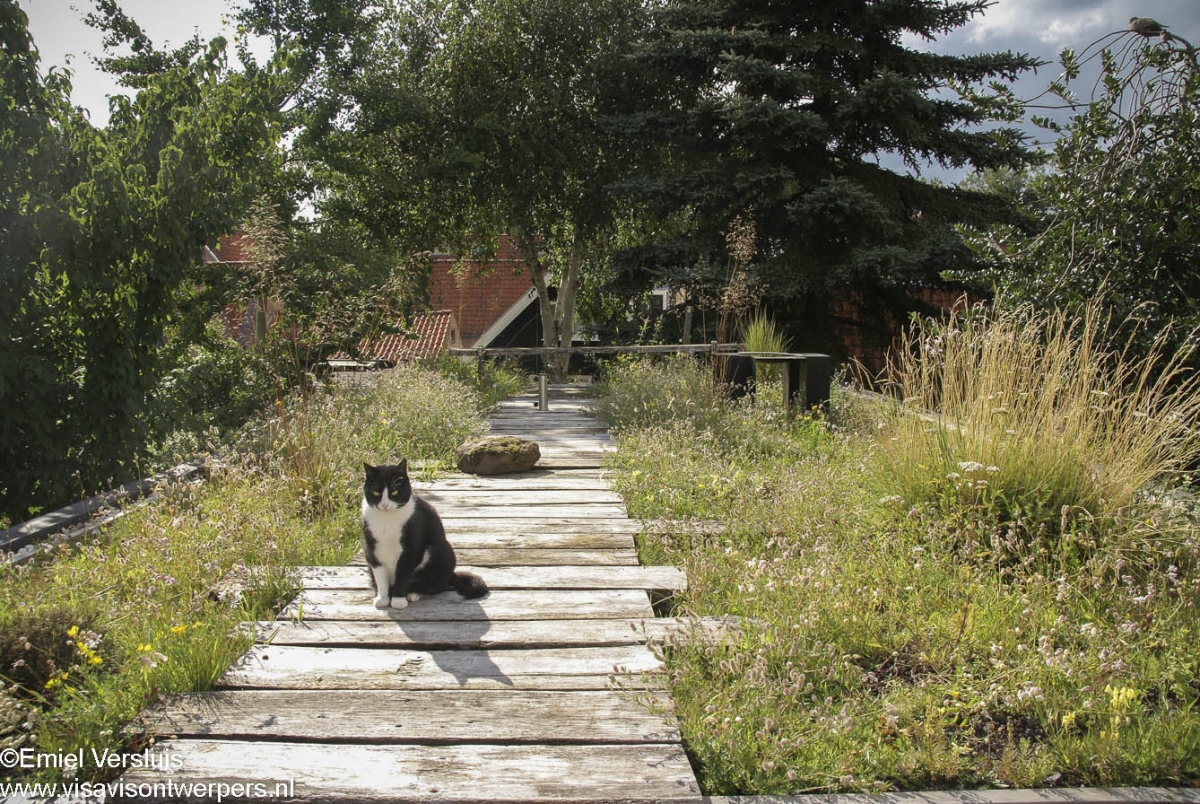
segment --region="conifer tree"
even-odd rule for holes
[[[752,218],[759,234],[757,270],[769,298],[778,303],[813,297],[836,285],[871,288],[924,283],[973,259],[951,226],[957,222],[987,220],[1004,213],[996,199],[909,176],[900,163],[918,172],[932,165],[954,168],[1020,167],[1034,160],[1023,133],[1011,126],[1020,110],[1007,85],[1037,61],[1013,52],[957,56],[922,52],[913,39],[931,40],[962,25],[985,8],[986,1],[950,2],[943,0],[760,0],[672,0],[655,11],[653,31],[632,58],[645,81],[618,122],[638,139],[662,143],[655,160],[626,189],[655,200],[661,212],[679,215],[678,237],[628,254],[626,278],[634,283],[667,279],[684,286],[702,285],[707,266],[724,264],[723,234],[737,217]]]

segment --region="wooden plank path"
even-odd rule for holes
[[[469,602],[447,593],[391,611],[376,611],[368,574],[360,558],[349,566],[301,568],[302,592],[273,622],[251,623],[257,642],[211,692],[171,696],[134,723],[157,739],[153,750],[169,757],[170,774],[155,767],[129,769],[120,781],[137,788],[138,801],[185,799],[184,785],[212,785],[191,790],[192,799],[238,801],[266,798],[310,802],[673,802],[702,800],[659,675],[664,668],[655,646],[673,632],[707,626],[654,617],[650,598],[683,588],[687,581],[675,567],[638,567],[632,538],[639,530],[605,479],[604,454],[613,447],[603,424],[582,414],[579,392],[555,387],[549,411],[539,411],[529,395],[506,401],[492,421],[492,431],[536,439],[544,456],[533,473],[495,478],[452,476],[417,489],[440,510],[462,566],[485,578],[491,594]]]

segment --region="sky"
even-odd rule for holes
[[[963,54],[1012,50],[1031,54],[1051,63],[1024,78],[1016,86],[1018,97],[1031,98],[1041,93],[1049,82],[1058,77],[1057,55],[1065,46],[1080,51],[1105,34],[1126,29],[1130,16],[1151,16],[1200,48],[1200,0],[997,0],[984,14],[933,43],[914,40],[907,44],[943,53]],[[102,125],[107,121],[107,95],[121,90],[111,79],[94,68],[92,57],[102,55],[99,33],[83,24],[82,16],[92,9],[90,0],[16,0],[29,16],[31,32],[41,55],[43,73],[50,65],[68,65],[74,72],[73,102],[89,110],[93,124]],[[233,41],[232,28],[225,20],[233,14],[230,0],[123,0],[120,7],[140,24],[157,46],[178,46],[198,32],[205,40],[221,34]],[[962,176],[931,167],[922,174],[952,181]],[[1044,133],[1030,128],[1035,139],[1045,137]],[[1089,87],[1081,81],[1077,91],[1084,92]]]

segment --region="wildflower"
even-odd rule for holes
[[[66,635],[70,638],[74,639],[78,635],[79,631],[79,627],[77,625],[73,625],[67,630]]]
[[[1019,701],[1031,698],[1035,700],[1044,700],[1044,691],[1038,686],[1029,682],[1024,682],[1021,689],[1017,693],[1017,697]]]
[[[1136,690],[1129,688],[1115,688],[1111,686],[1106,686],[1105,691],[1110,694],[1111,704],[1115,710],[1122,711],[1128,708],[1138,694]]]
[[[44,685],[44,689],[48,691],[53,689],[59,686],[63,686],[65,681],[69,675],[67,671],[60,671],[49,678]]]
[[[161,653],[154,650],[152,644],[148,643],[143,645],[138,645],[139,660],[143,665],[143,670],[147,670],[152,669],[160,663],[167,663],[168,657]]]
[[[95,652],[91,646],[82,641],[76,641],[74,645],[80,657],[90,665],[95,666],[103,663],[103,659],[99,654]]]
[[[187,630],[189,628],[185,625],[177,625],[170,628],[171,633],[177,636],[182,636]]]
[[[975,461],[960,461],[957,465],[962,472],[971,473],[984,470],[984,465]]]

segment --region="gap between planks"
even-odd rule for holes
[[[500,621],[491,623],[486,630],[466,628],[455,622],[437,621],[421,622],[317,620],[289,621],[274,620],[243,624],[261,644],[322,647],[450,649],[457,648],[492,649],[530,649],[591,646],[668,645],[678,642],[701,642],[712,645],[738,633],[741,620],[731,617],[706,617],[702,618],[649,618],[600,620]]]
[[[459,565],[458,571],[474,573],[481,577],[490,589],[616,590],[637,589],[653,592],[671,592],[684,590],[687,586],[686,576],[678,567],[668,566],[606,567],[602,566],[510,567],[499,568]],[[342,565],[299,567],[296,579],[305,590],[334,589],[369,590],[373,588],[370,575],[363,567]],[[252,578],[257,571],[251,569],[245,574]]]

